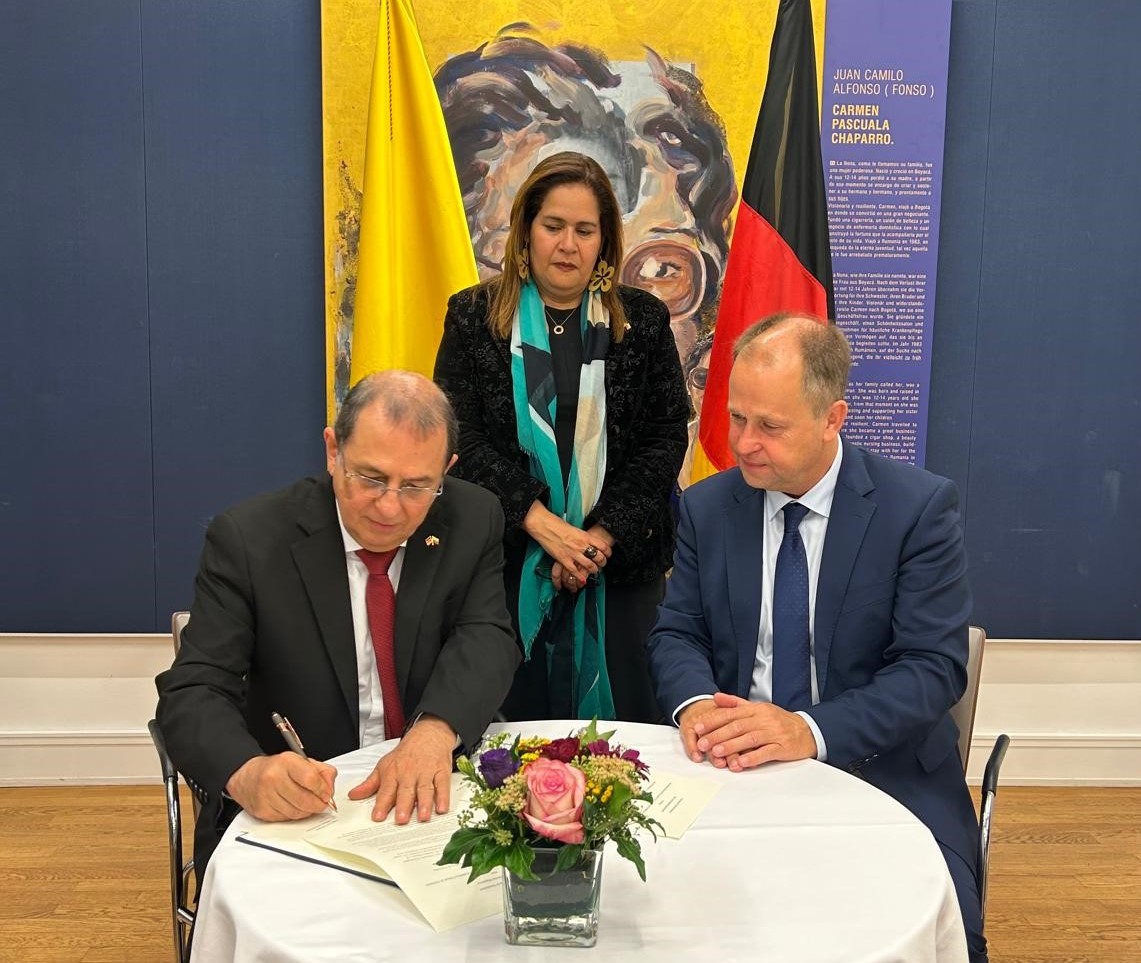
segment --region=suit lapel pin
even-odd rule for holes
[[[430,535],[425,538],[425,543],[427,547],[432,548],[439,546],[440,542],[439,538],[434,535]]]

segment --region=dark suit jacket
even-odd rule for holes
[[[305,479],[282,491],[257,497],[217,516],[208,528],[189,622],[173,666],[156,679],[159,695],[157,717],[175,766],[210,794],[196,833],[196,857],[209,855],[234,811],[223,809],[221,793],[231,774],[254,755],[280,753],[285,747],[269,716],[274,710],[290,718],[313,758],[324,760],[359,747],[357,667],[344,545],[330,479]],[[398,678],[406,719],[428,712],[447,721],[470,748],[492,719],[510,685],[519,657],[505,603],[502,576],[502,513],[494,496],[465,482],[446,477],[443,492],[407,544],[397,594],[394,646]],[[435,548],[425,544],[429,534],[440,540]]]
[[[645,582],[659,578],[669,568],[675,534],[669,502],[687,445],[688,401],[666,306],[650,294],[624,285],[618,289],[631,326],[621,342],[611,342],[605,363],[607,463],[601,495],[587,524],[599,523],[616,538],[616,548],[606,567],[607,580],[616,584]],[[499,497],[506,516],[508,573],[519,569],[528,539],[520,524],[535,498],[546,500],[547,487],[531,475],[528,458],[518,444],[512,385],[510,339],[494,337],[487,326],[488,296],[485,284],[461,291],[450,299],[435,367],[435,379],[451,399],[460,423],[459,459],[452,472],[493,492]]]
[[[951,481],[846,444],[827,529],[815,603],[815,665],[821,702],[808,710],[826,742],[828,763],[857,772],[905,805],[932,830],[933,835],[974,867],[978,829],[956,747],[957,729],[947,712],[961,696],[966,685],[967,635],[971,607],[956,490]],[[718,690],[748,698],[759,631],[764,527],[764,491],[750,487],[735,468],[691,486],[682,497],[676,559],[658,621],[648,641],[651,670],[660,703],[668,713],[687,699]]]

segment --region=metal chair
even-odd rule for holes
[[[981,793],[979,818],[980,828],[977,857],[979,892],[982,919],[985,926],[990,837],[1000,769],[1009,745],[1009,736],[1002,734],[997,737],[985,767]],[[951,710],[951,716],[960,730],[958,748],[963,768],[966,773],[973,732],[986,636],[982,627],[970,626],[968,644],[967,686],[961,699]]]
[[[982,919],[985,925],[989,861],[989,850],[992,819],[1000,769],[1010,741],[1006,734],[999,734],[985,768],[981,791],[980,812],[980,832],[978,853],[979,889]]]
[[[176,963],[188,963],[190,952],[190,938],[195,917],[197,895],[193,884],[194,858],[183,860],[181,805],[179,790],[179,775],[166,749],[164,738],[156,720],[152,719],[147,726],[160,761],[166,798],[167,812],[172,932]],[[189,620],[189,612],[175,612],[172,617],[172,640],[176,656],[180,646],[182,632]],[[195,821],[201,806],[206,800],[206,793],[187,778],[186,782],[192,793]]]

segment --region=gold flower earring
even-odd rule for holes
[[[607,264],[605,260],[599,259],[589,282],[589,291],[594,292],[600,290],[605,293],[610,291],[613,283],[613,279],[615,271],[614,267]]]
[[[523,247],[518,256],[517,261],[517,268],[520,279],[525,282],[529,279],[529,248]]]

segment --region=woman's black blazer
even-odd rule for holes
[[[653,296],[634,287],[620,286],[619,293],[630,325],[621,342],[611,342],[605,364],[607,416],[607,465],[601,495],[585,527],[597,522],[616,538],[615,549],[606,569],[607,579],[619,585],[644,582],[661,576],[671,565],[675,538],[670,499],[687,445],[688,406],[682,374],[665,304]],[[459,292],[450,299],[435,367],[435,379],[453,403],[460,423],[459,458],[451,473],[489,489],[499,497],[506,517],[505,553],[508,571],[520,567],[527,540],[520,524],[536,497],[546,501],[547,487],[530,473],[529,459],[518,444],[512,385],[509,339],[493,336],[487,322],[489,299],[485,283]]]

